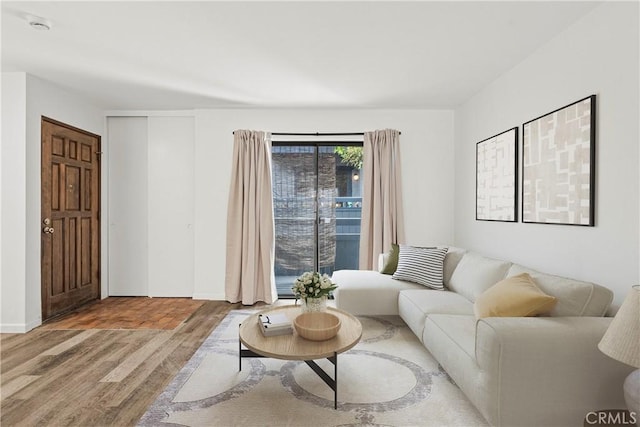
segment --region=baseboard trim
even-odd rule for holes
[[[224,294],[208,293],[195,293],[192,295],[192,299],[197,300],[210,300],[221,301],[225,301],[226,299]]]
[[[17,323],[19,324],[11,323],[6,323],[0,324],[0,333],[24,333],[28,332],[33,329],[42,324],[41,320],[35,320],[28,323]]]

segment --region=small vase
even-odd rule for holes
[[[301,304],[302,312],[322,312],[326,311],[327,307],[327,296],[323,296],[318,298],[311,298],[301,299]]]

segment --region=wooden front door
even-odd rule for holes
[[[41,225],[42,318],[46,319],[74,308],[86,302],[100,297],[100,223],[99,215],[100,205],[100,136],[83,131],[43,117],[42,124]]]

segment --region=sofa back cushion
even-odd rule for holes
[[[506,277],[506,274],[512,264],[511,262],[489,258],[473,252],[466,252],[461,258],[452,274],[448,284],[448,289],[460,294],[473,303],[477,297],[489,288]]]
[[[518,264],[513,264],[509,270],[506,276],[514,276],[523,273],[528,273],[533,279],[540,289],[546,293],[557,298],[557,303],[550,313],[551,317],[566,316],[604,316],[606,313],[613,299],[613,292],[606,288],[592,283],[541,273]]]
[[[449,287],[450,280],[453,273],[463,256],[467,251],[461,248],[453,247],[448,247],[448,250],[444,260],[444,283],[445,287]]]

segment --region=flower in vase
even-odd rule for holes
[[[337,288],[338,286],[332,282],[330,277],[326,274],[321,274],[318,272],[305,272],[295,280],[292,290],[297,299],[303,299],[306,301],[310,298],[320,298],[328,296],[331,292]]]

